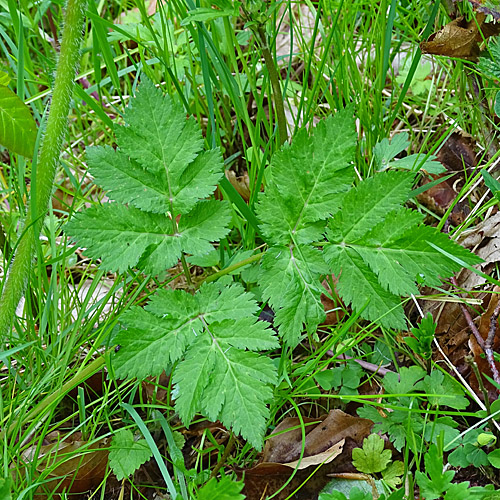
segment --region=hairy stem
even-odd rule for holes
[[[74,81],[79,60],[86,0],[67,0],[65,20],[52,98],[45,134],[37,162],[33,164],[33,171],[31,197],[25,224],[25,230],[22,234],[2,292],[0,303],[0,336],[5,335],[11,326],[16,309],[25,290],[34,254],[35,244],[40,234],[44,217],[48,209],[59,158],[67,126],[67,118],[69,113]]]

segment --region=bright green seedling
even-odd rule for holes
[[[111,468],[119,481],[124,478],[128,477],[144,463],[151,458],[152,453],[145,439],[135,440],[132,431],[125,429],[119,429],[113,437],[109,453],[109,463]]]
[[[204,486],[198,492],[197,500],[244,500],[245,496],[240,493],[243,488],[244,484],[243,482],[235,482],[226,476],[222,476],[220,480],[213,478]]]
[[[364,439],[362,448],[355,448],[352,452],[352,457],[353,465],[361,472],[368,474],[379,473],[386,469],[391,461],[392,453],[389,449],[384,450],[384,440],[376,434],[371,434],[366,438]]]
[[[276,369],[270,358],[252,351],[277,348],[279,344],[268,323],[257,320],[256,313],[260,309],[249,293],[245,293],[241,285],[223,286],[217,283],[203,284],[194,296],[179,290],[159,290],[145,308],[136,307],[126,312],[121,321],[128,327],[117,335],[117,341],[122,347],[116,355],[115,370],[118,377],[133,377],[144,378],[150,375],[157,375],[179,361],[173,373],[175,408],[183,421],[187,426],[197,412],[202,413],[213,421],[219,420],[252,443],[257,448],[261,449],[269,411],[266,405],[272,398],[271,385],[277,381]]]
[[[88,148],[87,155],[90,170],[98,184],[108,191],[108,196],[116,202],[91,207],[76,215],[66,226],[66,232],[87,248],[89,256],[101,258],[104,269],[123,272],[134,266],[149,274],[157,274],[175,265],[183,254],[204,255],[214,248],[211,243],[227,235],[230,216],[229,205],[215,200],[205,200],[214,190],[223,173],[222,159],[219,150],[202,152],[203,138],[194,118],[186,119],[181,107],[162,95],[149,80],[144,79],[124,115],[126,126],[116,126],[117,150],[108,146]]]
[[[377,171],[383,171],[390,168],[417,171],[421,169],[433,174],[438,174],[442,173],[447,169],[437,160],[435,155],[415,154],[409,155],[401,159],[394,159],[398,154],[406,150],[410,145],[406,131],[393,136],[391,140],[385,138],[375,145],[373,152],[373,156],[375,165]]]
[[[435,331],[437,325],[433,320],[432,316],[429,312],[426,317],[422,319],[418,327],[410,329],[414,337],[404,337],[404,341],[409,347],[413,351],[426,360],[430,359],[432,355],[432,340],[434,339]]]

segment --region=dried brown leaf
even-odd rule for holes
[[[302,444],[302,430],[299,418],[286,418],[276,428],[267,442],[262,455],[262,461],[257,466],[244,471],[245,483],[244,493],[248,500],[256,500],[275,493],[294,475],[288,485],[274,498],[283,500],[293,493],[298,500],[307,500],[317,497],[318,493],[329,481],[327,474],[338,472],[355,472],[351,463],[352,448],[361,446],[363,438],[369,435],[373,425],[372,421],[349,415],[339,410],[332,410],[327,416],[319,419],[302,418],[305,424],[305,442]],[[304,453],[299,465],[302,448]]]
[[[480,53],[479,44],[484,38],[500,33],[500,25],[483,22],[486,16],[482,13],[478,13],[475,19],[468,21],[462,16],[450,22],[440,30],[429,37],[427,41],[421,42],[420,47],[423,53],[475,60]]]
[[[104,478],[106,472],[108,459],[108,439],[104,438],[91,444],[86,441],[78,440],[74,435],[55,443],[41,446],[36,457],[37,445],[33,445],[24,451],[21,458],[26,467],[31,467],[31,462],[36,461],[36,471],[43,479],[43,486],[36,491],[35,498],[39,499],[52,498],[64,491],[71,494],[82,493],[98,486]],[[45,473],[46,469],[50,472]]]

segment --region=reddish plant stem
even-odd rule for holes
[[[500,376],[497,368],[495,363],[494,356],[493,346],[497,328],[498,317],[500,313],[500,299],[490,319],[490,327],[487,338],[484,345],[484,351],[492,372],[494,381],[500,385]]]
[[[344,354],[341,354],[336,356],[332,350],[328,350],[326,354],[330,357],[334,357],[338,360],[352,360],[359,364],[362,367],[368,371],[375,373],[379,375],[384,376],[388,373],[396,373],[391,370],[382,367],[373,363],[358,359],[352,357]]]
[[[473,334],[478,344],[484,352],[495,382],[500,385],[500,376],[494,360],[493,345],[497,327],[496,326],[497,320],[500,313],[500,301],[495,309],[490,321],[490,328],[486,342],[482,337],[479,331],[474,323],[468,310],[464,304],[460,303],[460,307],[469,327]],[[460,288],[454,276],[450,279],[452,283],[456,288]]]

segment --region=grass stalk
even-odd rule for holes
[[[82,29],[86,4],[86,0],[68,0],[66,7],[66,13],[60,52],[57,67],[53,95],[45,135],[38,160],[33,162],[33,169],[31,199],[25,222],[25,230],[19,242],[17,251],[5,283],[0,301],[0,335],[6,334],[10,328],[17,307],[25,290],[34,254],[35,244],[41,232],[43,218],[47,210],[59,161],[59,157],[65,135],[74,82],[80,55],[80,46],[82,39]]]

